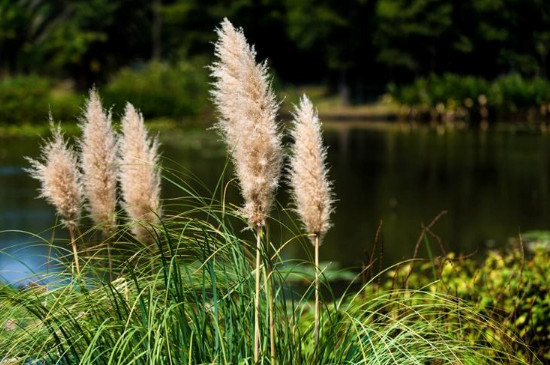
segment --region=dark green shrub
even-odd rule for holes
[[[480,97],[484,96],[484,105],[497,113],[510,113],[521,112],[525,113],[533,110],[537,110],[550,102],[550,82],[542,78],[525,79],[520,74],[511,74],[500,77],[491,82],[472,76],[461,76],[454,74],[444,74],[442,75],[431,75],[426,78],[418,78],[411,84],[407,86],[397,87],[393,85],[389,87],[389,91],[397,102],[404,105],[434,110],[442,105],[447,110],[454,110],[460,107],[472,110],[478,110],[480,106]]]
[[[525,111],[531,108],[537,107],[550,101],[550,82],[542,78],[526,79],[518,74],[510,74],[496,79],[492,84],[488,100],[500,110],[512,112]]]
[[[46,78],[33,75],[28,76],[22,75],[18,75],[4,78],[0,82],[0,123],[11,124],[33,123],[35,124],[46,123],[48,119],[48,113],[50,109],[53,115],[56,120],[71,120],[78,112],[81,98],[77,96],[69,89],[56,87],[52,81]]]
[[[390,273],[391,278],[385,286],[399,285],[408,282],[409,288],[422,288],[433,292],[450,294],[474,304],[481,313],[500,322],[510,335],[515,335],[525,342],[538,357],[550,364],[550,253],[546,248],[538,247],[528,257],[524,257],[520,248],[503,252],[491,251],[483,262],[457,257],[453,254],[449,254],[444,258],[431,262],[413,265],[412,271],[410,265],[405,265]],[[532,355],[524,353],[524,347],[519,346],[517,350],[528,360]]]
[[[49,80],[36,76],[15,76],[5,78],[0,81],[0,121],[3,123],[33,122],[46,120],[48,111],[48,98],[52,84]]]
[[[144,116],[149,118],[158,117],[179,117],[196,115],[204,111],[208,104],[208,90],[209,84],[207,71],[203,66],[181,62],[173,66],[162,63],[151,63],[135,69],[131,68],[123,69],[111,79],[109,83],[103,88],[102,93],[106,105],[114,105],[116,113],[121,113],[127,101],[139,107]]]
[[[426,78],[417,78],[410,86],[398,87],[393,86],[390,91],[394,97],[399,103],[411,106],[422,106],[431,108],[435,108],[438,104],[442,104],[448,108],[452,109],[457,106],[468,106],[466,100],[470,99],[472,104],[469,107],[477,104],[480,95],[486,95],[489,90],[488,84],[485,80],[471,76],[461,76],[453,74],[446,74],[442,75],[431,75]]]

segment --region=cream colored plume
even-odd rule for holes
[[[59,127],[54,127],[52,121],[51,123],[53,138],[45,143],[42,149],[42,156],[41,160],[28,159],[31,164],[31,168],[27,169],[31,176],[40,181],[41,185],[40,192],[40,197],[44,198],[56,208],[57,214],[61,217],[62,221],[68,228],[72,229],[76,227],[81,216],[82,204],[82,190],[80,173],[78,169],[77,161],[77,157],[73,149],[69,147],[64,140]]]
[[[130,218],[136,221],[131,230],[138,240],[145,242],[150,241],[151,237],[146,227],[157,223],[160,212],[160,171],[158,167],[158,138],[149,138],[142,115],[128,102],[122,121],[122,134],[119,138],[119,178],[125,210]]]
[[[281,137],[275,120],[278,106],[270,84],[265,63],[257,64],[255,60],[256,53],[252,47],[248,45],[242,30],[236,28],[225,18],[217,32],[219,38],[215,46],[215,54],[218,59],[211,68],[213,77],[216,79],[212,93],[214,101],[220,114],[219,127],[230,151],[245,202],[242,212],[252,226],[259,227],[263,226],[272,204],[274,193],[278,185],[282,161]]]
[[[310,100],[304,95],[295,110],[292,133],[294,141],[293,154],[290,160],[289,178],[296,209],[307,233],[322,237],[330,227],[330,214],[333,209],[333,201],[331,185],[328,179],[328,172],[325,164],[326,150],[322,145],[321,125],[318,115]]]
[[[95,224],[107,234],[113,231],[116,224],[116,188],[117,178],[116,155],[116,142],[111,123],[111,114],[103,109],[97,90],[91,89],[81,122],[82,136],[80,141],[81,161],[83,176],[84,191],[88,202],[88,209]]]

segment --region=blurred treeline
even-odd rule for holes
[[[408,84],[423,76],[448,73],[494,79],[504,74],[515,73],[527,78],[546,77],[550,68],[547,60],[550,50],[550,1],[543,0],[238,0],[0,0],[0,79],[12,75],[33,74],[70,82],[73,88],[84,90],[92,85],[106,85],[120,74],[148,68],[151,61],[158,61],[181,68],[206,75],[205,65],[211,61],[215,35],[213,31],[224,16],[244,28],[250,41],[255,44],[261,59],[268,58],[278,85],[324,84],[333,92],[341,95],[343,101],[368,102],[385,91],[389,83],[396,85]]]

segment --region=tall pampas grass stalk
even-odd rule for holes
[[[103,109],[97,90],[91,89],[81,121],[82,136],[80,141],[81,165],[83,176],[84,193],[87,200],[87,207],[93,221],[103,232],[107,249],[109,270],[110,277],[112,274],[111,247],[109,241],[109,237],[113,232],[116,226],[116,188],[117,180],[116,151],[116,139],[112,128],[111,113]]]
[[[264,225],[272,204],[275,191],[278,186],[282,161],[281,137],[275,120],[278,107],[269,79],[266,63],[255,63],[256,53],[253,47],[248,44],[242,29],[237,29],[225,18],[217,32],[219,38],[215,45],[215,54],[218,59],[211,67],[212,75],[215,79],[212,95],[220,115],[219,121],[217,125],[223,136],[232,157],[244,202],[241,212],[256,232],[257,243],[255,272],[256,280],[254,347],[254,361],[259,362],[259,307],[261,238]],[[272,341],[274,341],[274,329],[270,328]],[[272,353],[272,359],[276,354]]]
[[[146,227],[156,225],[160,212],[160,176],[158,148],[158,138],[149,137],[141,114],[136,110],[132,104],[127,103],[122,121],[122,132],[118,141],[119,165],[119,178],[124,208],[129,218],[133,219],[132,232],[139,241],[147,243],[153,239]]]
[[[28,159],[32,167],[26,170],[34,178],[41,182],[40,197],[44,198],[54,207],[64,226],[69,230],[71,241],[71,245],[77,274],[80,275],[80,269],[76,244],[75,233],[81,216],[83,193],[81,182],[81,175],[78,169],[78,161],[75,151],[65,142],[59,126],[54,126],[52,119],[50,115],[50,120],[51,130],[53,135],[52,139],[48,140],[42,148],[42,156],[40,160]]]
[[[326,149],[322,144],[321,124],[317,112],[308,98],[304,95],[295,109],[292,132],[291,133],[294,140],[293,154],[290,160],[289,179],[296,210],[303,224],[305,231],[309,234],[315,249],[315,306],[314,335],[315,343],[318,344],[319,334],[319,246],[322,238],[330,226],[330,216],[334,204],[331,186],[328,176],[328,170],[326,166]]]

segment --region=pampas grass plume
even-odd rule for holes
[[[119,178],[125,210],[130,218],[136,221],[132,227],[132,231],[136,238],[143,242],[149,241],[151,237],[145,226],[157,224],[160,211],[160,171],[158,167],[158,139],[149,137],[141,114],[136,111],[132,104],[127,103],[122,121],[122,134],[119,138],[118,146],[119,154]]]
[[[76,228],[81,215],[82,205],[82,193],[81,177],[78,167],[77,157],[73,149],[67,145],[64,139],[59,126],[55,127],[50,116],[51,130],[53,135],[52,139],[48,140],[42,148],[42,156],[40,160],[28,159],[32,167],[26,170],[30,175],[41,183],[40,194],[39,196],[44,198],[56,208],[56,212],[61,218],[64,225],[71,229]]]
[[[116,187],[117,179],[116,156],[116,147],[115,136],[111,124],[111,114],[106,112],[103,108],[97,90],[91,89],[81,122],[82,136],[80,141],[81,159],[81,164],[83,175],[84,192],[88,202],[88,209],[94,223],[107,234],[113,231],[116,224]]]
[[[76,154],[72,148],[68,146],[64,139],[59,126],[55,127],[50,114],[50,122],[53,138],[45,143],[42,149],[42,156],[41,160],[28,159],[31,164],[31,168],[27,169],[31,176],[39,180],[41,184],[40,195],[56,208],[57,213],[60,217],[63,224],[68,228],[71,239],[71,244],[77,273],[80,274],[80,269],[76,244],[75,234],[82,211],[83,191],[81,183],[81,176],[78,167],[78,162]]]
[[[282,161],[281,137],[275,121],[278,105],[271,87],[265,63],[257,64],[255,60],[256,52],[247,42],[242,30],[235,27],[225,18],[217,32],[219,39],[215,45],[215,54],[218,59],[211,68],[213,77],[216,79],[212,93],[214,102],[219,110],[220,116],[218,127],[221,131],[232,156],[245,204],[241,212],[253,227],[263,226],[272,204],[274,193],[278,186]]]
[[[318,115],[310,100],[304,95],[295,109],[293,128],[291,134],[294,140],[293,155],[290,160],[289,177],[293,197],[297,212],[307,233],[313,236],[322,237],[330,227],[330,215],[333,209],[333,201],[331,184],[328,178],[328,172],[325,164],[326,152],[322,142],[321,125]]]
[[[328,172],[325,164],[326,150],[322,145],[321,125],[317,112],[308,98],[304,95],[295,109],[293,126],[291,134],[294,140],[293,154],[290,160],[289,179],[297,212],[306,231],[310,235],[315,251],[315,277],[314,344],[318,345],[319,337],[320,307],[319,282],[320,277],[319,260],[319,248],[321,239],[330,226],[330,214],[333,209],[333,201],[331,189],[331,184],[328,179]]]
[[[241,212],[251,226],[255,228],[257,241],[255,273],[254,358],[256,364],[259,360],[259,352],[260,270],[261,233],[266,222],[279,181],[282,159],[281,137],[275,121],[278,107],[268,76],[266,63],[257,64],[255,60],[256,54],[253,48],[247,42],[242,29],[235,29],[229,21],[225,18],[217,32],[219,38],[215,45],[215,54],[218,59],[211,67],[212,75],[215,79],[212,95],[220,115],[218,126],[223,135],[233,160],[242,195],[245,202]],[[272,312],[273,301],[270,295],[270,326],[271,360],[275,364],[275,336]]]

